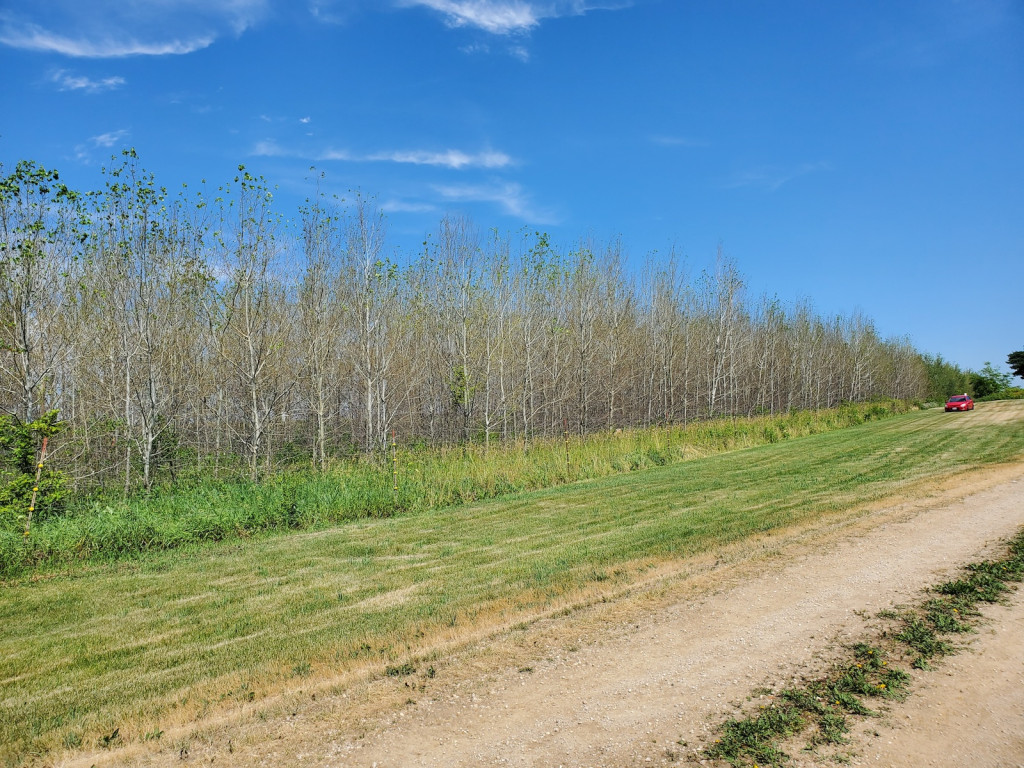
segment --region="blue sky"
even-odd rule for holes
[[[482,231],[544,230],[560,245],[621,237],[634,263],[674,247],[692,274],[710,265],[719,246],[740,266],[751,294],[811,301],[821,315],[866,313],[884,336],[909,336],[917,348],[975,369],[1024,347],[1024,3],[1014,0],[794,1],[552,0],[0,0],[0,158],[8,168],[23,157],[60,170],[68,183],[83,189],[101,185],[99,168],[124,147],[134,147],[163,186],[228,182],[240,162],[278,187],[281,212],[291,216],[311,190],[311,165],[325,173],[328,191],[372,194],[387,213],[392,246],[411,257],[444,213],[466,213]]]

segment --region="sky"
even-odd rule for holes
[[[711,266],[719,249],[737,264],[750,295],[809,302],[825,317],[863,312],[883,337],[907,337],[916,348],[977,371],[987,360],[1006,371],[1006,355],[1024,347],[1024,2],[1013,0],[863,0],[841,3],[812,0],[31,0],[0,0],[0,159],[8,173],[20,158],[58,169],[67,183],[81,190],[102,186],[101,166],[130,146],[163,187],[230,182],[241,163],[276,187],[277,209],[294,217],[320,173],[324,192],[372,196],[386,213],[390,242],[399,256],[412,257],[445,214],[466,215],[483,232],[544,231],[559,246],[620,238],[633,266],[675,252],[692,276]]]

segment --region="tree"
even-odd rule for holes
[[[971,381],[975,396],[979,398],[998,393],[1008,388],[1011,382],[1011,376],[1007,373],[996,369],[987,360],[981,371],[972,373]]]
[[[1024,350],[1011,352],[1008,357],[1007,361],[1013,371],[1014,375],[1018,377],[1024,378]]]
[[[958,366],[943,359],[941,355],[933,355],[923,354],[921,358],[926,368],[928,393],[927,397],[932,400],[942,401],[952,394],[967,392],[971,385],[971,373],[961,370]]]
[[[238,197],[221,206],[218,237],[225,278],[211,322],[218,327],[220,354],[236,387],[237,418],[235,429],[247,458],[249,479],[256,480],[261,453],[270,461],[271,453],[268,443],[272,417],[283,402],[293,382],[282,359],[291,341],[293,325],[289,316],[289,297],[277,273],[279,251],[276,236],[277,217],[271,210],[272,196],[262,177],[254,177],[239,165]]]
[[[121,419],[125,436],[124,476],[126,494],[131,490],[132,447],[141,461],[142,479],[147,490],[153,487],[157,456],[162,446],[166,449],[194,372],[194,345],[185,343],[195,338],[195,321],[210,278],[195,257],[199,246],[183,220],[183,203],[169,201],[165,190],[155,185],[154,177],[139,168],[137,153],[132,149],[123,151],[120,164],[109,170],[105,191],[97,196],[99,201],[90,252],[93,267],[92,286],[98,295],[93,336],[93,351],[117,349],[117,358],[111,360],[111,379],[119,382],[119,387],[107,387],[109,417]]]
[[[15,417],[0,414],[0,530],[12,531],[23,525],[26,515],[31,507],[34,492],[34,520],[39,521],[59,515],[63,508],[68,491],[65,486],[67,478],[62,472],[53,470],[50,466],[37,465],[40,444],[43,438],[49,438],[63,431],[67,425],[58,419],[58,412],[53,409],[31,422],[22,422]]]
[[[305,267],[298,293],[302,354],[300,375],[311,418],[316,422],[312,443],[312,461],[322,472],[326,467],[328,414],[332,374],[337,370],[339,313],[338,289],[341,276],[340,259],[345,247],[340,215],[332,206],[328,205],[319,189],[318,178],[316,195],[302,210],[302,238]]]
[[[80,195],[60,182],[57,170],[48,170],[28,161],[20,161],[10,176],[3,176],[0,164],[0,392],[9,410],[23,422],[32,422],[43,409],[59,369],[70,353],[71,342],[61,325],[73,291],[75,262],[79,256],[84,215]]]

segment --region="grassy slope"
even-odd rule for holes
[[[410,514],[673,463],[732,450],[826,432],[906,412],[906,405],[892,400],[814,411],[801,411],[733,420],[725,419],[590,435],[583,439],[551,439],[487,446],[398,450],[397,458],[399,489],[393,490],[390,455],[382,467],[379,461],[337,462],[325,473],[294,471],[273,475],[261,483],[213,478],[128,499],[81,503],[59,517],[39,520],[24,538],[24,519],[0,519],[0,579],[76,563],[134,559],[140,552],[190,547],[203,542],[238,539],[274,530],[313,530],[359,519]]]
[[[98,567],[74,575],[6,586],[0,594],[0,761],[13,764],[65,744],[89,743],[118,727],[125,738],[136,738],[183,716],[192,717],[221,702],[257,698],[291,676],[332,674],[372,661],[382,668],[447,635],[494,621],[513,621],[608,580],[626,581],[650,563],[705,551],[754,533],[801,522],[890,495],[904,484],[952,470],[1024,457],[1024,409],[1015,406],[1017,418],[1007,423],[974,426],[968,418],[928,412],[690,462],[412,517],[365,521],[318,533],[285,535],[186,552],[156,554],[131,564]]]

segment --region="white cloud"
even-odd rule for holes
[[[270,0],[163,0],[159,2],[125,2],[121,0],[34,0],[32,4],[22,3],[18,11],[0,11],[0,45],[83,58],[108,58],[138,56],[182,55],[208,47],[217,39],[227,34],[239,35],[262,19],[268,11]]]
[[[520,0],[407,0],[402,4],[412,6],[424,6],[444,14],[449,27],[473,26],[495,34],[504,34],[527,31],[539,23],[537,12],[531,3]]]
[[[139,55],[152,55],[185,54],[208,47],[213,41],[214,37],[203,37],[190,40],[167,40],[156,42],[143,42],[128,38],[113,39],[109,37],[98,39],[72,38],[49,32],[35,25],[16,27],[5,25],[0,29],[0,44],[27,50],[62,54],[66,56],[84,58],[114,58]]]
[[[95,147],[112,147],[130,134],[127,129],[122,129],[117,131],[105,133],[91,138],[90,141]]]
[[[345,162],[359,160],[346,150],[340,150],[330,149],[318,156],[318,160],[326,160],[343,161]]]
[[[249,154],[252,156],[274,157],[281,156],[288,156],[294,154],[281,147],[273,140],[264,140],[256,143]]]
[[[370,161],[388,161],[398,163],[446,167],[457,170],[472,167],[476,167],[492,169],[505,167],[512,164],[512,159],[503,152],[485,151],[473,154],[457,150],[447,150],[443,152],[436,152],[420,150],[397,150],[375,153],[364,157]]]
[[[490,184],[478,185],[435,185],[433,189],[446,200],[461,202],[483,202],[496,204],[507,214],[535,224],[558,224],[558,219],[550,213],[534,210],[520,184],[512,182],[495,182]]]
[[[314,158],[319,161],[364,162],[385,162],[447,168],[454,170],[461,170],[473,168],[492,169],[504,168],[514,164],[514,160],[508,155],[500,151],[486,150],[474,153],[451,149],[439,152],[426,150],[389,150],[360,154],[344,149],[329,148],[318,153],[305,150],[283,147],[272,139],[264,139],[256,143],[248,153],[252,156],[286,156]]]
[[[405,201],[394,199],[380,203],[380,209],[386,213],[431,213],[438,210],[437,206],[427,203]]]
[[[129,129],[120,129],[120,130],[108,132],[91,137],[85,142],[75,146],[75,155],[78,160],[82,162],[91,162],[93,156],[93,152],[98,149],[108,149],[122,143],[130,134]]]
[[[588,0],[396,0],[401,7],[426,7],[444,14],[447,24],[452,27],[474,27],[493,34],[503,35],[528,32],[545,19],[581,15],[591,10],[623,8],[632,3],[626,1],[592,2]]]
[[[79,90],[88,93],[97,93],[118,88],[125,84],[125,78],[118,76],[111,76],[97,81],[85,76],[77,76],[65,70],[61,69],[54,72],[51,76],[51,81],[57,85],[60,91],[70,91]]]
[[[300,117],[299,122],[303,124],[307,124],[311,122],[311,117],[307,116],[302,118],[301,119]]]

